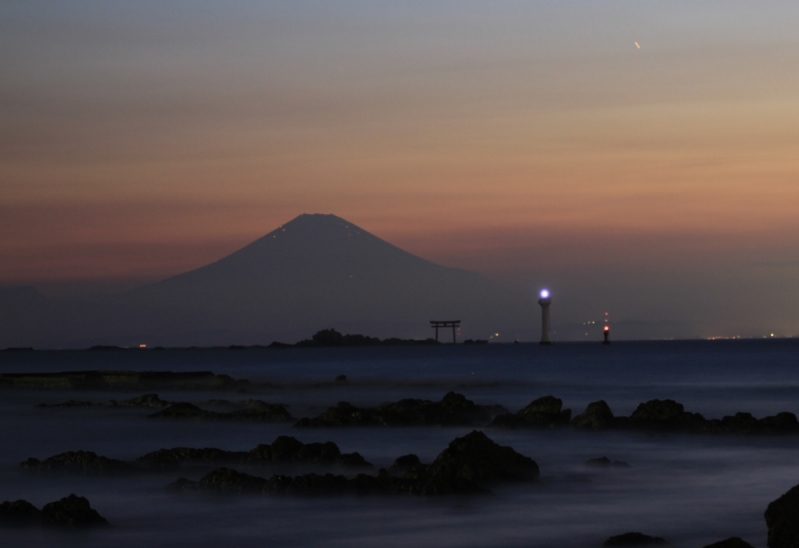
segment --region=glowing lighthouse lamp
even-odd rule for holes
[[[548,289],[542,289],[540,292],[540,298],[537,302],[541,305],[542,311],[542,335],[540,343],[542,345],[552,345],[553,343],[550,338],[549,334],[550,322],[550,314],[549,310],[551,302],[550,293]]]

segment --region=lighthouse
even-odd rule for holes
[[[550,293],[548,289],[542,289],[540,292],[540,297],[538,301],[542,310],[542,335],[540,343],[542,345],[552,345],[553,343],[550,338],[549,334],[550,324],[550,311],[549,311],[551,302]]]

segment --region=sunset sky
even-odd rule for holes
[[[546,285],[553,290],[553,322],[577,322],[597,318],[607,310],[619,321],[681,322],[698,336],[799,335],[799,1],[704,1],[618,2],[486,1],[384,2],[318,1],[3,1],[0,6],[0,279],[2,285],[31,284],[54,296],[126,287],[186,271],[222,257],[302,213],[333,213],[402,248],[440,264],[470,269],[533,292]]]

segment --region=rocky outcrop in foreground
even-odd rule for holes
[[[19,464],[20,472],[31,474],[44,474],[90,476],[115,476],[148,471],[177,471],[183,464],[256,464],[281,463],[314,464],[337,466],[347,469],[368,468],[373,467],[358,453],[342,453],[337,445],[331,442],[305,444],[291,436],[280,436],[271,444],[260,444],[249,451],[228,451],[216,448],[190,448],[180,447],[168,449],[160,449],[141,456],[131,463],[102,456],[90,451],[70,451],[52,456],[42,461],[33,457]]]
[[[768,530],[768,546],[772,548],[796,548],[799,544],[799,485],[792,488],[768,505],[764,515]]]
[[[429,465],[423,465],[415,455],[407,455],[399,458],[389,470],[381,469],[377,475],[360,474],[352,478],[330,474],[323,475],[311,474],[296,476],[275,475],[268,479],[249,475],[227,468],[218,468],[195,482],[182,477],[166,487],[169,492],[229,492],[238,493],[334,495],[339,494],[404,494],[427,495],[468,494],[487,493],[486,486],[501,482],[534,481],[540,473],[536,462],[508,447],[498,445],[481,432],[474,431],[466,436],[453,440],[445,450]]]
[[[6,501],[0,504],[0,525],[20,527],[25,526],[36,526],[40,525],[76,528],[82,528],[108,524],[107,520],[94,510],[86,498],[72,494],[57,501],[47,504],[40,510],[26,500]]]
[[[384,426],[470,426],[489,423],[494,412],[505,409],[498,406],[483,406],[476,404],[462,395],[454,392],[449,392],[438,402],[419,399],[405,399],[395,402],[384,404],[374,408],[359,408],[346,402],[341,402],[314,418],[304,418],[296,423],[295,427]]]

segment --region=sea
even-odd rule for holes
[[[25,499],[39,506],[72,493],[83,496],[111,523],[108,527],[86,530],[0,529],[0,545],[34,547],[251,547],[598,547],[610,536],[632,531],[663,537],[676,547],[700,547],[733,536],[765,548],[767,531],[763,514],[768,504],[799,482],[799,436],[743,436],[619,431],[523,430],[480,429],[492,439],[536,460],[541,470],[540,482],[494,487],[490,496],[427,497],[409,496],[339,496],[331,497],[176,494],[163,490],[179,473],[116,478],[46,477],[19,474],[18,464],[29,457],[43,458],[66,451],[87,450],[126,461],[156,449],[183,446],[246,450],[288,434],[306,443],[332,441],[344,452],[357,451],[377,467],[389,467],[397,456],[413,453],[429,463],[454,439],[474,429],[437,427],[298,429],[286,424],[148,420],[152,408],[36,408],[76,398],[99,403],[142,395],[133,392],[0,389],[0,500]],[[746,411],[759,418],[785,411],[799,414],[799,339],[616,342],[606,346],[595,343],[452,345],[400,347],[249,349],[190,349],[98,352],[76,351],[0,352],[0,373],[94,370],[210,371],[252,381],[249,392],[161,391],[159,397],[173,402],[255,398],[286,405],[294,417],[315,416],[340,400],[364,407],[409,397],[436,400],[453,390],[480,404],[500,404],[514,412],[540,396],[555,395],[577,415],[592,401],[604,399],[616,415],[630,415],[639,403],[652,399],[673,399],[711,419]],[[630,468],[587,468],[585,460],[604,456],[629,463]],[[260,476],[293,472],[277,466],[261,470]],[[191,469],[181,474],[197,480],[204,471]],[[333,380],[346,374],[346,384]]]

